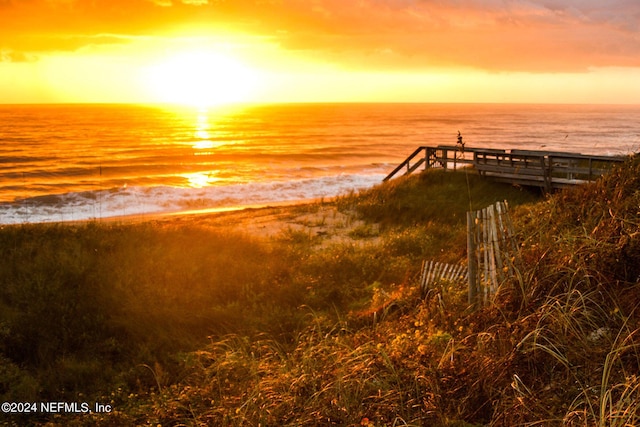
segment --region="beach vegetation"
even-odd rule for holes
[[[228,425],[477,426],[494,425],[623,426],[640,424],[640,159],[634,157],[597,182],[546,195],[488,181],[468,171],[451,172],[435,171],[398,179],[312,207],[296,208],[307,214],[329,206],[350,217],[353,228],[341,241],[315,231],[332,217],[323,213],[321,222],[307,222],[308,229],[285,227],[279,235],[263,239],[234,228],[207,227],[206,222],[159,220],[140,223],[101,223],[5,226],[0,231],[0,396],[1,400],[46,399],[105,402],[118,410],[108,413],[15,416],[12,422],[57,425]],[[427,290],[419,288],[420,268],[425,259],[459,264],[466,258],[466,212],[505,199],[509,202],[519,248],[517,267],[487,306],[471,309],[464,285],[441,280]]]

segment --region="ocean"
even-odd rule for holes
[[[640,151],[640,106],[578,105],[427,104],[284,104],[225,107],[202,109],[130,105],[0,105],[0,224],[100,219],[125,215],[142,216],[154,214],[204,210],[221,210],[327,198],[376,185],[419,145],[455,145],[459,130],[467,147],[566,151],[586,154],[625,155]]]

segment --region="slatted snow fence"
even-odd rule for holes
[[[514,237],[513,226],[508,213],[508,203],[503,200],[480,210],[467,212],[468,294],[469,303],[477,307],[488,304],[492,299],[501,283],[508,277],[513,275],[516,261],[518,257],[518,247]]]

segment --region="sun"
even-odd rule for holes
[[[247,102],[252,99],[259,80],[258,72],[248,67],[233,57],[212,51],[198,50],[178,53],[168,57],[163,58],[148,68],[146,72],[146,80],[152,93],[152,97],[159,102],[200,107],[214,106],[234,103]]]

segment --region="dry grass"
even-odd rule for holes
[[[417,287],[421,261],[426,258],[455,263],[465,257],[462,215],[469,200],[448,201],[453,211],[429,208],[447,193],[468,194],[465,178],[457,174],[429,174],[401,180],[330,203],[271,213],[285,220],[273,235],[242,227],[239,235],[212,218],[170,220],[150,226],[40,230],[27,227],[2,231],[3,255],[31,260],[18,268],[2,263],[4,292],[2,302],[3,357],[11,363],[4,370],[7,383],[25,390],[45,384],[43,358],[21,366],[8,342],[16,342],[22,323],[19,301],[30,301],[66,314],[63,301],[38,299],[39,291],[59,282],[58,290],[73,281],[105,290],[119,289],[121,297],[102,300],[92,293],[89,308],[106,306],[120,314],[116,320],[101,310],[86,311],[103,317],[90,317],[100,329],[86,349],[62,346],[64,335],[38,349],[41,354],[54,354],[47,345],[74,355],[75,373],[64,379],[79,378],[84,355],[94,354],[117,336],[119,356],[111,360],[120,382],[102,380],[95,389],[97,398],[111,401],[118,410],[115,414],[64,418],[65,425],[246,425],[477,426],[623,426],[640,424],[639,280],[640,272],[640,160],[633,159],[604,180],[521,206],[511,213],[520,238],[522,263],[512,278],[503,283],[493,305],[474,312],[467,305],[465,288],[441,281],[424,296]],[[519,191],[471,179],[472,200],[482,203],[523,194]],[[25,244],[24,233],[43,234],[39,244]],[[161,344],[194,332],[190,339],[164,348]],[[344,233],[338,241],[316,232],[326,226],[330,233]],[[94,245],[106,258],[82,255]],[[131,345],[146,332],[145,346]],[[53,255],[63,241],[66,253]],[[81,303],[72,313],[86,313]],[[339,214],[325,213],[337,206]],[[83,287],[76,286],[66,299]],[[51,260],[61,267],[51,270]],[[252,223],[260,224],[260,213]]]

